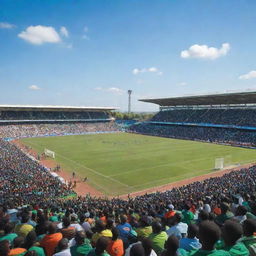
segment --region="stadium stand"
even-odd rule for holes
[[[160,110],[150,121],[135,125],[130,128],[130,132],[135,132],[158,136],[196,140],[220,143],[225,143],[235,145],[253,147],[256,145],[256,92],[248,92],[246,93],[236,93],[196,96],[171,98],[161,99],[150,99],[141,101],[159,104]]]
[[[104,122],[112,120],[109,113],[116,108],[109,108],[105,107],[103,108],[87,107],[49,106],[41,106],[5,105],[0,105],[0,123],[5,124],[38,123],[71,122],[93,122],[104,121]]]
[[[100,256],[145,255],[178,256],[188,255],[199,256],[203,255],[216,256],[247,256],[256,254],[256,167],[244,168],[238,171],[232,171],[221,177],[212,178],[163,192],[147,194],[126,200],[119,198],[96,198],[89,195],[82,197],[68,197],[74,193],[71,187],[56,177],[51,176],[48,171],[32,158],[24,153],[16,146],[4,139],[8,137],[34,136],[82,131],[84,127],[79,125],[88,125],[96,131],[108,129],[111,123],[107,122],[101,123],[78,123],[70,122],[63,124],[56,123],[52,124],[41,124],[5,125],[1,126],[0,153],[0,256],[7,256],[53,256]],[[195,127],[183,125],[156,124],[152,122],[132,126],[133,131],[149,133],[159,136],[186,136],[191,139],[211,140],[212,134],[216,134],[214,139],[222,141],[225,132],[225,140],[230,140],[229,132],[236,131],[231,140],[243,142],[241,137],[245,131],[234,128]],[[245,143],[250,143],[252,134],[248,134]],[[220,135],[214,129],[220,129]],[[202,132],[198,133],[201,128]]]

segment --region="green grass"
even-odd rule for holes
[[[215,159],[219,157],[224,157],[227,164],[248,163],[255,161],[255,150],[207,143],[156,137],[142,135],[123,133],[116,134],[81,135],[73,136],[35,138],[28,138],[20,140],[25,144],[30,146],[38,152],[42,153],[45,148],[55,151],[56,155],[55,160],[67,171],[72,172],[74,171],[82,177],[88,177],[88,182],[97,189],[108,195],[119,195],[133,192],[204,174],[211,172],[214,167]]]

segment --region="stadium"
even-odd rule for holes
[[[224,219],[233,219],[239,221],[247,219],[250,227],[256,209],[254,199],[255,181],[256,109],[256,92],[244,92],[209,95],[204,95],[156,99],[141,99],[141,101],[159,105],[159,111],[150,120],[122,125],[111,114],[117,109],[112,107],[33,106],[0,105],[1,163],[1,194],[2,216],[9,213],[14,222],[18,219],[21,210],[21,228],[24,224],[33,229],[32,218],[28,225],[28,208],[39,215],[40,209],[49,209],[52,221],[60,222],[60,208],[70,207],[71,220],[67,219],[68,227],[59,229],[63,236],[69,239],[76,237],[74,231],[83,230],[85,224],[90,225],[84,215],[79,216],[86,222],[79,224],[75,224],[77,220],[72,214],[86,212],[86,216],[98,216],[102,222],[91,226],[94,231],[91,242],[97,244],[95,239],[98,228],[103,234],[109,224],[114,236],[113,215],[121,216],[121,223],[117,225],[125,248],[131,243],[130,238],[121,228],[132,225],[138,238],[148,237],[144,230],[148,225],[149,235],[154,240],[152,233],[162,234],[163,230],[153,231],[160,225],[170,225],[166,235],[162,239],[166,240],[169,234],[175,234],[176,224],[167,224],[171,221],[188,225],[192,224],[194,217],[198,214],[197,220],[214,218],[217,224],[225,227]],[[163,223],[149,221],[154,216],[162,216]],[[30,234],[25,230],[15,229],[16,234],[23,236]],[[42,243],[40,248],[44,248],[47,255],[52,255],[50,249]],[[165,248],[153,247],[159,254]],[[1,241],[9,235],[3,230]],[[177,238],[182,238],[183,234],[178,231]],[[131,218],[128,225],[126,215]],[[205,228],[211,228],[209,223]],[[177,215],[180,210],[182,215]]]

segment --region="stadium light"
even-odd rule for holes
[[[132,90],[128,90],[128,113],[131,113],[131,98]]]

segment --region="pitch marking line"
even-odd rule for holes
[[[105,175],[97,171],[86,166],[76,162],[75,161],[64,156],[60,154],[55,152],[56,155],[73,163],[92,172],[95,174],[110,180],[120,184],[123,186],[130,188],[130,186],[115,179],[111,177]],[[33,143],[29,142],[31,144],[35,146],[39,146]],[[43,148],[42,146],[39,147]]]
[[[108,176],[110,177],[114,177],[119,176],[125,174],[136,172],[142,171],[145,170],[157,168],[159,167],[176,165],[177,167],[177,162],[176,164],[174,163],[165,163],[167,164],[163,164],[149,167],[144,168],[140,168],[131,170],[124,172]],[[193,162],[195,162],[207,159],[211,159],[211,157],[207,157],[209,158],[200,158],[192,160],[188,160],[180,162],[178,163],[183,164]],[[181,167],[185,169],[191,170],[191,168],[187,168],[183,166]]]

